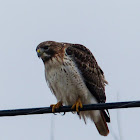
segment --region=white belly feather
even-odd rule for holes
[[[65,105],[73,105],[79,97],[81,100],[83,105],[84,104],[92,104],[97,103],[96,99],[94,97],[87,88],[80,73],[75,64],[71,59],[71,58],[67,56],[67,57],[64,58],[63,63],[61,59],[59,62],[55,59],[51,60],[45,64],[45,74],[46,80],[50,88],[56,97],[58,101],[62,101]],[[88,117],[89,117],[94,121],[98,121],[98,119],[99,111],[83,111],[85,112],[80,112],[80,117],[81,115],[84,119],[85,121],[85,116]]]

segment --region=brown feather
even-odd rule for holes
[[[101,116],[99,117],[99,121],[94,123],[96,124],[95,125],[97,129],[101,135],[106,136],[109,134],[109,130],[105,119],[103,114],[102,113],[101,111]]]
[[[93,94],[100,104],[100,102],[104,102],[106,101],[105,90],[103,78],[103,73],[97,63],[94,57],[90,51],[90,50],[85,47],[81,45],[78,46],[78,44],[72,44],[71,46],[67,48],[66,53],[71,56],[81,72],[84,79],[85,83],[90,91]]]
[[[106,99],[105,90],[105,84],[107,84],[107,82],[104,77],[104,74],[100,67],[99,67],[97,62],[95,58],[88,48],[85,47],[85,46],[78,44],[69,44],[67,49],[66,52],[72,58],[76,64],[82,75],[84,80],[87,87],[91,93],[97,100],[100,103],[105,103]],[[107,109],[108,115],[103,109],[102,112],[106,121],[109,122],[110,122],[110,118],[108,110]]]

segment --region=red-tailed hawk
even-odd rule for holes
[[[89,118],[94,122],[97,129],[101,135],[106,136],[108,135],[109,131],[108,127],[106,122],[110,122],[110,118],[109,115],[108,110],[103,110],[83,111],[79,112],[79,107],[83,108],[83,104],[105,103],[106,99],[105,90],[105,84],[106,86],[107,82],[105,79],[104,74],[100,67],[98,65],[94,57],[90,51],[89,49],[88,49],[84,46],[79,44],[61,43],[53,41],[46,41],[39,44],[36,49],[38,56],[43,60],[45,67],[45,74],[46,80],[52,92],[53,92],[57,99],[58,103],[54,105],[51,105],[53,113],[54,111],[55,113],[55,109],[60,107],[63,104],[68,105],[72,105],[72,108],[75,108],[79,115],[79,117],[84,119]]]

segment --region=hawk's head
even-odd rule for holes
[[[45,62],[53,58],[54,57],[58,57],[56,56],[63,57],[64,47],[65,49],[65,43],[61,43],[53,41],[46,41],[41,43],[37,46],[36,50],[38,57],[40,57],[43,61],[44,62]]]

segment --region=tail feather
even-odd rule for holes
[[[101,115],[99,117],[97,122],[95,122],[95,125],[97,129],[101,135],[106,136],[109,134],[109,130],[107,124],[103,113],[101,111]]]
[[[108,115],[108,119],[105,117],[107,117],[107,115],[108,114],[104,115],[106,112],[101,111],[97,110],[93,110],[95,111],[82,111],[79,113],[79,117],[84,119],[84,120],[86,124],[86,118],[89,118],[94,122],[97,129],[99,133],[103,136],[107,136],[109,133],[109,129],[108,128],[106,118],[107,120],[110,121],[110,117]]]
[[[106,109],[107,110],[102,110],[103,115],[107,123],[108,122],[109,124],[110,120],[110,115],[108,110]]]

